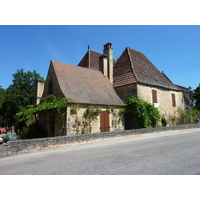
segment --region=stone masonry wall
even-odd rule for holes
[[[159,104],[158,110],[159,110],[161,115],[165,115],[163,116],[167,119],[170,116],[176,116],[178,108],[183,109],[184,109],[184,105],[183,96],[182,92],[178,91],[167,90],[163,88],[160,88],[151,86],[139,85],[138,83],[137,90],[137,97],[144,100],[150,102],[148,103],[152,103],[152,90],[156,90],[157,92],[157,96],[158,106]],[[172,93],[175,94],[176,103],[176,107],[173,107],[172,104],[172,100],[171,95]]]
[[[151,133],[177,130],[181,130],[195,128],[200,128],[200,124],[193,124],[189,125],[183,125],[177,126],[163,127],[155,128],[141,129],[137,129],[122,131],[116,131],[100,133],[90,134],[86,134],[70,136],[64,136],[52,137],[35,139],[23,140],[10,141],[8,142],[7,151],[7,156],[34,151],[46,148],[51,147],[62,145],[68,145],[74,143],[86,142],[89,141],[102,140],[106,138],[122,137],[131,135],[140,134]]]
[[[82,134],[84,127],[84,113],[88,107],[88,105],[83,105],[79,104],[77,108],[76,113],[72,113],[71,110],[73,107],[73,105],[69,106],[67,109],[67,117],[66,121],[67,131],[67,135],[71,136],[74,135],[78,135]],[[123,119],[120,119],[120,117],[118,113],[119,112],[119,108],[117,109],[118,108],[109,109],[108,106],[96,106],[102,110],[100,111],[109,111],[109,117],[110,127],[110,131],[123,130],[124,130],[124,123]],[[91,130],[87,130],[89,131],[87,132],[96,133],[100,131],[100,115],[98,115],[96,120],[92,120],[91,125]]]

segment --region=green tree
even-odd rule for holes
[[[3,86],[0,86],[0,127],[4,127],[6,123],[6,121],[4,119],[4,114],[3,110],[2,105],[5,99],[6,91],[6,90],[1,87]]]
[[[200,110],[200,83],[199,85],[194,91],[194,95],[193,96],[196,101],[196,102],[195,105],[196,103],[195,108],[198,110]]]
[[[40,79],[44,79],[34,70],[33,72],[30,71],[26,72],[22,69],[18,70],[17,69],[17,73],[13,74],[13,83],[6,89],[6,93],[5,98],[3,105],[5,117],[9,126],[14,125],[16,121],[15,116],[16,112],[17,114],[21,108],[27,105],[33,104],[32,103],[34,98],[35,90],[35,81],[40,78]]]
[[[2,105],[4,101],[6,93],[6,90],[1,87],[3,86],[0,86],[0,110],[2,107]]]

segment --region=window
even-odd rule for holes
[[[176,107],[176,101],[175,94],[172,93],[171,95],[172,99],[172,106],[175,107]]]
[[[152,103],[158,103],[157,98],[157,90],[152,90]]]

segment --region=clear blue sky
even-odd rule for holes
[[[76,25],[72,26],[68,25],[32,26],[34,25],[24,26],[0,25],[0,69],[1,73],[0,84],[5,90],[12,82],[12,74],[16,73],[18,69],[22,68],[26,71],[31,71],[36,70],[42,77],[46,78],[50,60],[54,60],[70,64],[77,65],[86,52],[89,44],[92,50],[102,53],[103,49],[103,45],[110,41],[113,45],[114,59],[118,58],[127,46],[144,53],[147,57],[159,70],[164,72],[172,81],[173,83],[187,87],[191,86],[194,90],[200,82],[200,26],[185,25],[181,26],[176,25],[170,26],[166,25],[148,26],[143,25],[139,26],[135,25],[104,25]]]

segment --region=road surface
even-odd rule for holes
[[[111,139],[84,144],[79,144],[71,145],[59,148],[28,153],[2,158],[0,158],[0,174],[4,174],[13,175],[18,174],[33,175],[35,174],[42,175],[46,174],[51,175],[57,174],[58,175],[169,175],[200,175],[200,129],[192,129],[192,130],[169,132],[148,134],[131,136],[120,138]]]

